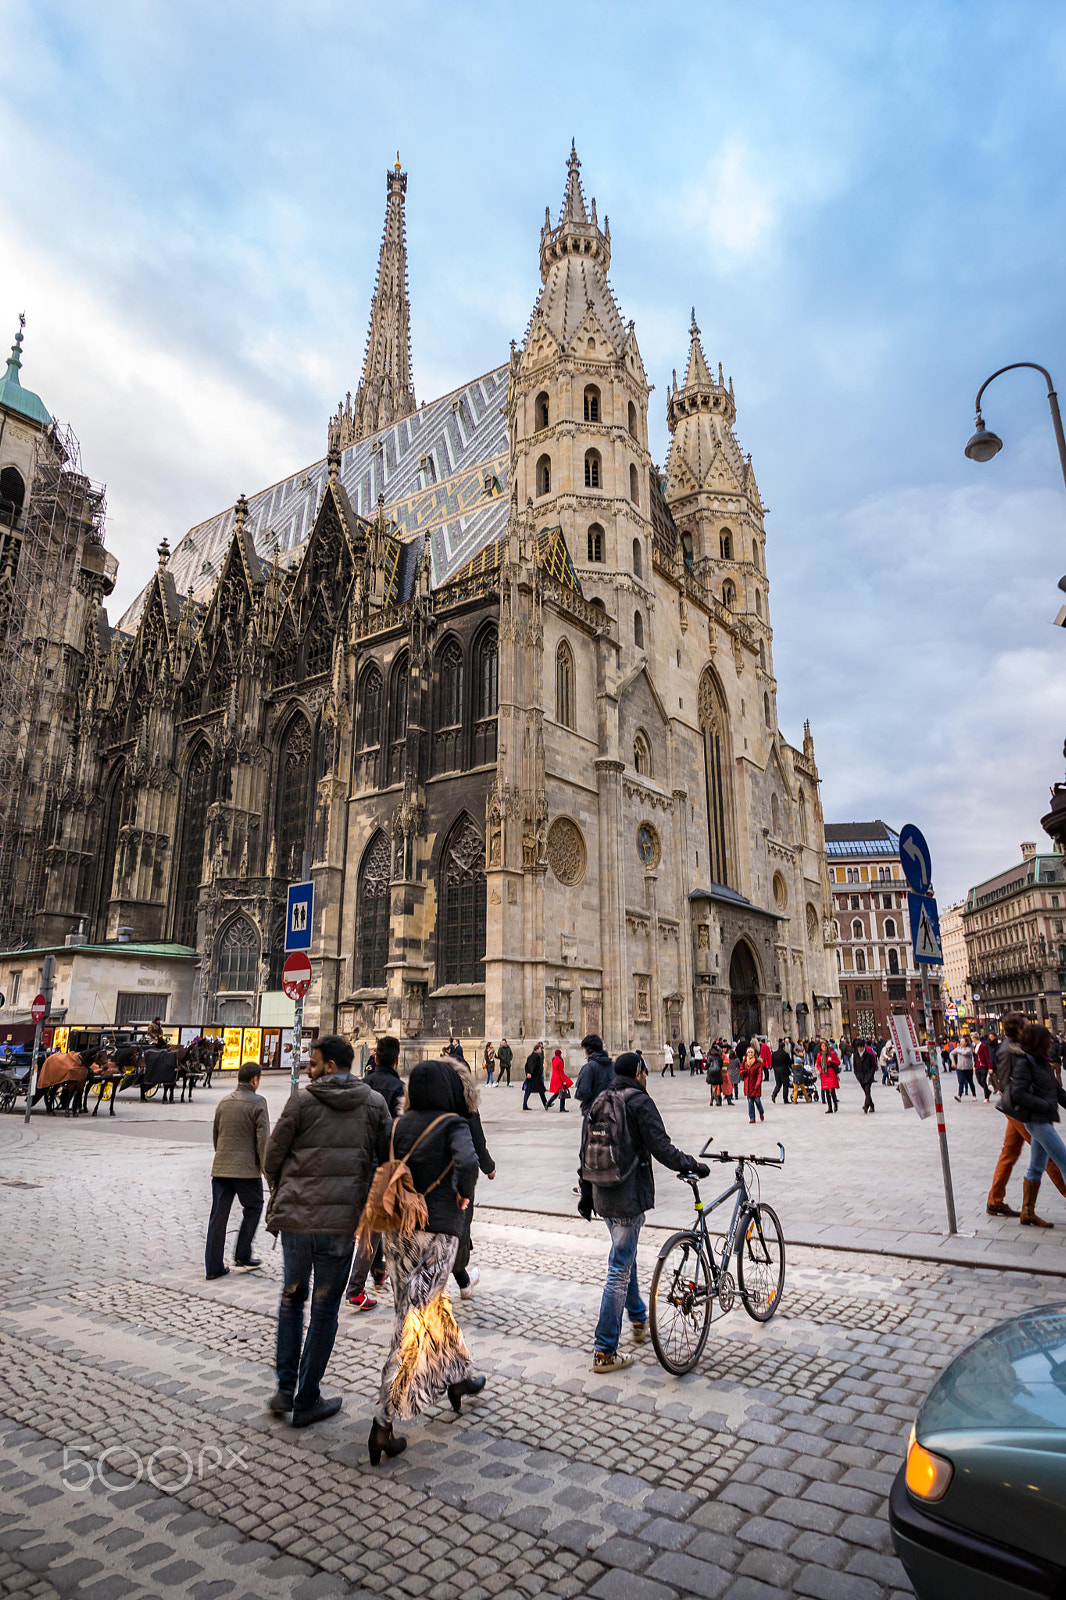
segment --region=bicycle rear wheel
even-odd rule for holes
[[[768,1204],[761,1203],[751,1207],[743,1219],[737,1251],[737,1277],[740,1294],[747,1314],[754,1320],[765,1323],[771,1319],[779,1307],[785,1279],[785,1243],[778,1215]]]
[[[662,1248],[654,1269],[650,1294],[650,1327],[653,1346],[659,1363],[672,1374],[681,1375],[695,1367],[705,1347],[711,1323],[711,1304],[715,1294],[714,1273],[698,1234],[683,1231],[671,1237]]]

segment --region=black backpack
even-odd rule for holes
[[[626,1101],[635,1093],[635,1088],[623,1088],[615,1081],[592,1102],[583,1129],[579,1173],[581,1178],[597,1187],[617,1186],[628,1178],[640,1160],[640,1153],[633,1138],[626,1112]]]

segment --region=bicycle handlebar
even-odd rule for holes
[[[781,1142],[777,1140],[777,1146],[780,1153],[779,1158],[761,1157],[753,1155],[732,1155],[726,1151],[716,1152],[710,1151],[709,1147],[713,1142],[713,1135],[707,1141],[704,1147],[700,1152],[700,1158],[726,1163],[732,1162],[781,1167],[785,1164],[785,1149]]]

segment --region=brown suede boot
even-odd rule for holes
[[[1023,1179],[1023,1202],[1020,1217],[1020,1225],[1031,1225],[1043,1228],[1050,1228],[1055,1225],[1036,1216],[1035,1208],[1040,1186],[1040,1180],[1035,1181]]]
[[[994,1203],[990,1202],[986,1204],[986,1214],[990,1216],[1000,1216],[1015,1217],[1019,1214],[1004,1201]]]

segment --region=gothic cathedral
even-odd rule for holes
[[[326,457],[160,547],[158,570],[114,631],[97,619],[98,667],[86,685],[78,740],[49,840],[36,943],[57,943],[80,924],[93,941],[132,936],[199,955],[194,1023],[257,1023],[263,996],[280,988],[286,885],[308,874],[317,889],[307,1021],[361,1038],[389,1028],[414,1041],[449,1035],[569,1040],[599,1031],[610,1051],[747,1032],[806,1034],[840,1025],[817,765],[809,727],[798,750],[778,732],[763,510],[750,458],[737,448],[733,386],[707,363],[694,315],[684,382],[668,386],[669,455],[661,472],[647,449],[649,387],[633,323],[624,321],[609,281],[611,230],[586,203],[573,150],[557,223],[547,213],[540,239],[541,288],[523,339],[504,364],[431,404],[416,402],[411,363],[404,212],[407,177],[398,164],[387,175],[387,211],[362,379],[329,422]]]

